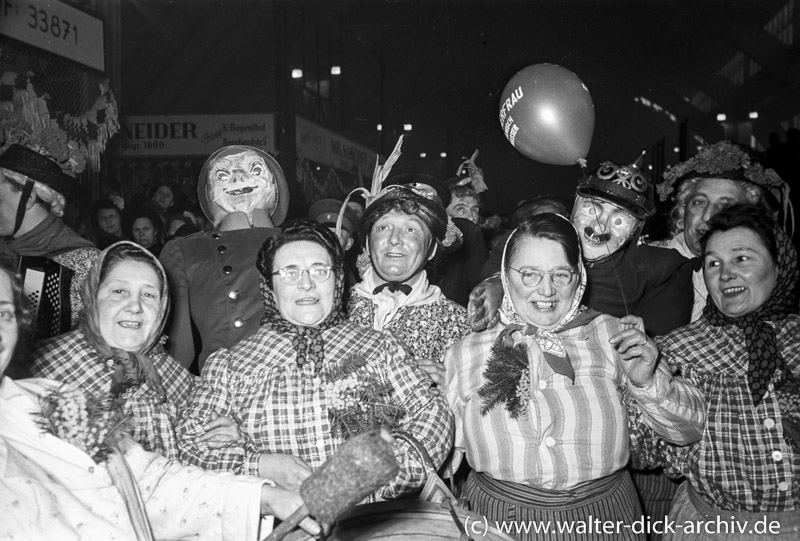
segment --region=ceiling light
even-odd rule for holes
[[[293,69],[291,75],[293,79],[297,79],[302,78],[303,74],[302,69]]]
[[[381,123],[377,124],[377,128],[376,126],[377,131],[382,131],[383,128]]]
[[[340,75],[341,73],[341,67],[339,66],[332,66],[330,71],[331,75]]]
[[[749,116],[750,119],[756,119],[760,116],[759,115],[757,111],[751,111],[748,116]]]
[[[403,124],[403,127],[404,131],[411,131],[412,129],[412,125],[410,124]]]
[[[716,120],[722,122],[726,121],[727,117],[726,114],[722,113],[718,113],[716,117]]]
[[[441,152],[440,155],[441,158],[446,158],[447,156],[446,152]]]
[[[420,153],[420,158],[425,158],[427,157],[427,153],[423,152]]]

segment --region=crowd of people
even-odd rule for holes
[[[758,539],[749,531],[651,527],[705,522],[770,523],[769,539],[797,539],[800,534],[800,332],[797,255],[781,197],[786,182],[740,146],[722,140],[666,171],[664,184],[655,187],[637,165],[606,161],[582,174],[572,201],[547,193],[519,203],[507,229],[490,241],[481,228],[482,173],[473,166],[463,175],[442,181],[428,172],[384,169],[361,204],[347,199],[314,202],[307,216],[287,218],[289,190],[280,165],[262,149],[228,146],[211,154],[201,170],[195,208],[167,183],[125,206],[111,197],[92,204],[90,234],[81,237],[60,218],[74,182],[49,158],[17,144],[0,152],[0,538],[148,539],[256,539],[303,506],[302,485],[353,436],[381,427],[399,463],[396,476],[367,500],[415,498],[434,475],[442,476],[462,503],[491,523],[589,523],[595,520],[632,525],[644,517],[647,528],[617,528],[616,539]],[[642,234],[657,209],[657,194],[670,203],[670,239],[652,240]],[[578,529],[574,533],[517,531],[519,539],[606,539],[607,534]],[[299,524],[312,537],[330,529],[310,518]]]

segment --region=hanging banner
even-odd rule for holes
[[[60,0],[0,0],[0,33],[14,39],[101,72],[105,72],[104,29],[104,20],[98,15],[89,13]]]
[[[351,141],[333,132],[300,117],[296,117],[296,143],[298,158],[329,166],[344,172],[360,174],[364,179],[371,179],[377,156],[374,151]]]
[[[120,128],[115,155],[121,156],[207,156],[221,147],[232,145],[243,145],[255,147],[271,153],[275,153],[274,122],[274,114],[233,114],[229,115],[182,115],[126,116],[120,118]]]

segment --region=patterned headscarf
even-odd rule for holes
[[[572,327],[583,325],[598,315],[595,311],[589,310],[580,304],[586,285],[586,274],[578,247],[578,264],[579,282],[575,290],[569,309],[552,330],[545,330],[527,322],[517,312],[510,297],[506,266],[507,252],[512,238],[516,235],[531,234],[515,228],[505,245],[501,271],[504,293],[504,297],[500,310],[501,320],[507,325],[495,340],[483,374],[484,382],[477,394],[482,398],[481,414],[485,415],[498,404],[505,403],[505,408],[513,419],[526,414],[528,408],[530,368],[525,342],[514,345],[513,332],[520,332],[527,336],[532,336],[542,352],[544,359],[553,371],[568,378],[574,383],[575,373],[558,333]],[[549,219],[550,214],[540,214],[529,219],[533,220]],[[555,215],[569,223],[578,244],[577,233],[569,220],[559,215]]]
[[[798,261],[797,252],[787,235],[779,228],[775,228],[775,238],[777,250],[777,258],[776,263],[778,274],[775,285],[766,302],[755,311],[740,317],[730,317],[723,314],[713,302],[707,302],[704,315],[712,326],[734,325],[743,330],[748,358],[748,379],[755,407],[761,402],[776,369],[784,369],[784,360],[778,348],[776,330],[770,324],[797,312]]]
[[[342,303],[344,287],[344,269],[341,263],[343,258],[331,253],[331,248],[341,251],[341,247],[333,234],[324,225],[307,223],[307,227],[316,231],[321,236],[331,235],[335,242],[331,245],[329,240],[327,245],[320,240],[319,244],[328,251],[333,262],[332,272],[335,280],[332,310],[320,323],[314,326],[295,325],[284,319],[279,310],[272,286],[272,268],[266,268],[264,257],[265,247],[274,239],[268,239],[258,256],[258,267],[261,273],[259,284],[260,290],[265,307],[265,314],[261,321],[261,325],[266,325],[280,333],[292,335],[292,344],[297,356],[296,361],[301,368],[307,361],[313,363],[315,374],[320,374],[322,369],[324,357],[324,341],[322,337],[322,331],[337,326],[345,320],[342,310]],[[298,238],[296,242],[311,240],[306,238]],[[290,241],[280,247],[291,246]]]
[[[527,335],[531,335],[542,350],[548,363],[559,373],[563,373],[561,369],[556,369],[557,366],[564,366],[564,361],[559,359],[567,359],[567,354],[557,333],[569,325],[586,308],[581,306],[581,300],[586,288],[586,272],[583,264],[579,246],[578,268],[579,276],[579,284],[574,293],[571,306],[553,330],[544,330],[523,320],[516,310],[510,297],[506,265],[507,253],[511,240],[515,235],[522,234],[516,228],[509,237],[504,248],[503,257],[501,267],[501,273],[504,295],[500,310],[501,317],[509,325],[498,338],[503,340],[507,346],[514,342],[509,334],[517,330],[521,330]],[[566,218],[556,215],[563,219],[574,228],[571,222]]]
[[[161,336],[169,306],[168,286],[166,273],[157,258],[137,244],[127,241],[121,241],[111,245],[102,252],[96,260],[87,275],[83,292],[84,314],[79,326],[87,339],[103,360],[113,359],[115,366],[112,382],[112,398],[117,399],[124,395],[126,391],[145,382],[159,397],[162,404],[166,399],[166,393],[160,378],[149,355]],[[135,253],[145,259],[160,277],[160,305],[156,323],[147,339],[134,351],[128,351],[108,345],[100,332],[99,321],[104,316],[98,312],[97,295],[101,285],[100,278],[106,268],[109,253],[118,251],[123,248],[131,255]],[[124,259],[134,261],[140,260]]]

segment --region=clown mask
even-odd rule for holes
[[[588,261],[597,260],[611,255],[627,244],[637,231],[640,221],[624,210],[606,201],[600,199],[577,196],[571,219],[580,236],[583,258]]]
[[[277,202],[277,188],[276,181],[262,156],[255,151],[245,150],[245,151],[220,157],[209,169],[207,190],[208,199],[214,202],[227,213],[241,212],[247,215],[248,219],[252,222],[252,214],[255,209],[264,209],[270,213],[275,209]]]

